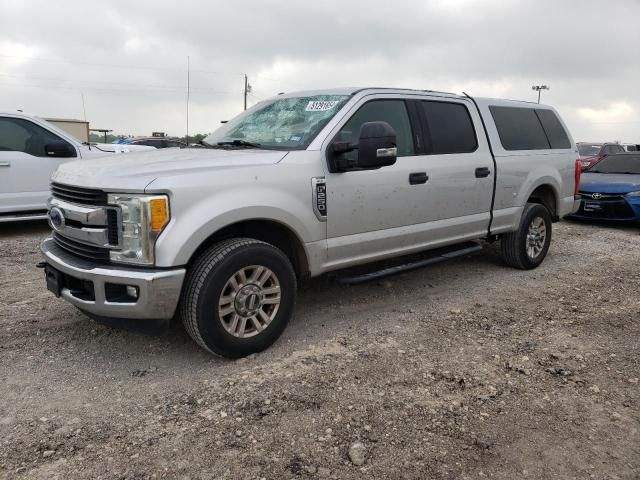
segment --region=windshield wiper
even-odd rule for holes
[[[235,140],[217,142],[218,147],[219,146],[235,146],[239,147],[258,148],[262,148],[261,144],[257,143],[249,142],[244,140],[238,139],[233,139]]]

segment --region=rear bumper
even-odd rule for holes
[[[41,252],[46,263],[64,276],[65,282],[61,290],[61,297],[82,310],[101,317],[135,319],[169,319],[173,317],[178,303],[182,286],[186,272],[184,268],[168,270],[144,270],[108,265],[98,265],[70,254],[58,247],[52,239],[48,238],[41,245]],[[124,285],[137,287],[137,299],[130,298],[126,301],[108,298],[108,289]],[[71,284],[83,284],[83,291],[79,292],[71,288]]]
[[[564,197],[560,199],[560,203],[558,207],[559,218],[572,215],[579,210],[581,202],[580,196],[571,196],[569,197]]]

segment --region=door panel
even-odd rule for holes
[[[423,112],[419,100],[405,100],[412,113],[412,151],[407,150],[401,141],[408,138],[406,133],[398,134],[399,156],[395,165],[371,171],[356,171],[327,174],[328,226],[328,263],[333,268],[415,251],[427,248],[483,237],[488,230],[495,172],[492,159],[483,132],[475,127],[481,125],[478,113],[459,103],[463,110],[454,112],[448,119],[440,106],[431,110],[431,117]],[[386,111],[375,111],[361,116],[360,121],[386,121],[399,131],[397,119],[389,119]],[[336,136],[335,141],[357,141],[349,131],[344,139],[343,131],[348,130],[350,119]],[[429,120],[433,125],[433,131],[429,131]]]
[[[468,238],[477,238],[484,235],[488,229],[495,174],[493,161],[489,151],[477,112],[461,101],[437,99],[424,99],[416,101],[424,143],[424,154],[421,158],[430,178],[426,201],[429,211],[424,221],[431,222],[448,221],[433,224],[427,228],[428,234],[432,239],[443,242],[460,240],[461,224],[468,233]]]
[[[394,165],[375,170],[355,171],[328,174],[326,181],[329,210],[327,218],[327,232],[329,244],[329,261],[337,261],[354,255],[372,253],[374,249],[379,248],[378,242],[369,242],[362,234],[367,232],[382,231],[422,222],[422,191],[426,184],[410,184],[410,174],[424,172],[415,154],[416,149],[410,117],[404,99],[375,99],[361,104],[356,112],[341,128],[334,141],[357,143],[360,127],[363,123],[373,121],[387,121],[396,131],[398,147],[398,158]],[[356,156],[358,151],[353,151],[344,156]]]
[[[69,159],[61,158],[56,159],[50,158],[37,157],[21,152],[10,152],[0,151],[0,165],[10,163],[9,167],[0,167],[0,213],[37,210],[45,210],[47,200],[50,195],[49,190],[50,177],[60,164]]]

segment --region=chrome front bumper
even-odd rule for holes
[[[94,299],[84,299],[74,294],[72,290],[64,286],[61,290],[61,297],[82,310],[101,317],[135,319],[169,319],[173,317],[178,303],[186,270],[182,268],[170,270],[145,270],[109,265],[99,265],[70,254],[58,247],[52,238],[47,238],[41,245],[41,252],[48,265],[72,279],[91,282]],[[137,287],[138,294],[136,301],[107,301],[106,284],[132,286]]]

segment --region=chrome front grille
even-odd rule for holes
[[[117,208],[106,204],[106,194],[102,191],[77,187],[61,186],[57,184],[52,184],[52,197],[49,201],[49,222],[54,231],[53,239],[59,247],[74,255],[101,263],[109,262],[110,251],[120,247],[120,214]]]

